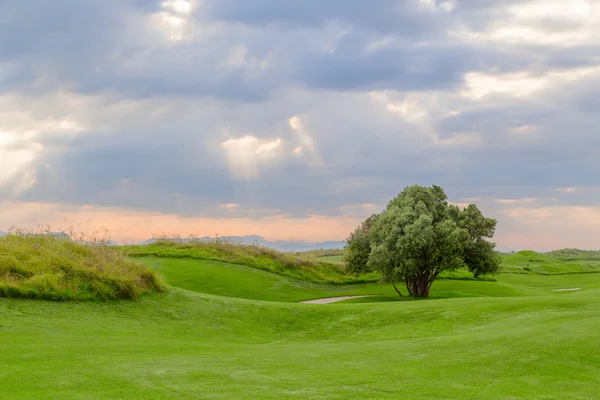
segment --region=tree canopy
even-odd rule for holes
[[[431,285],[441,272],[455,270],[462,267],[468,268],[475,276],[498,272],[500,260],[495,251],[495,244],[487,240],[493,237],[496,225],[496,220],[484,217],[476,205],[472,204],[463,209],[448,203],[448,198],[440,186],[424,187],[416,185],[407,187],[396,197],[390,201],[383,212],[371,216],[352,232],[347,240],[345,260],[346,268],[352,272],[380,271],[385,281],[390,282],[401,296],[395,283],[404,283],[411,297],[428,297]]]

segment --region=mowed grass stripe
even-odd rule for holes
[[[595,398],[600,382],[600,358],[598,354],[600,322],[599,290],[591,290],[567,295],[512,298],[466,298],[401,303],[352,304],[329,307],[254,301],[204,295],[173,289],[170,294],[147,296],[138,302],[88,303],[55,303],[24,300],[0,299],[1,340],[11,346],[0,346],[0,396],[13,399],[42,398],[84,399],[113,398],[173,399],[178,398],[247,398],[266,399],[295,398],[353,399],[502,398],[525,399],[562,398]]]
[[[373,283],[344,285],[322,284],[307,282],[240,265],[207,260],[187,259],[175,259],[155,257],[146,257],[139,260],[166,277],[170,285],[197,292],[223,296],[272,301],[295,302],[319,298],[353,295],[376,295],[375,297],[347,300],[351,302],[409,301],[409,297],[399,297],[390,285]],[[588,275],[549,276],[531,275],[500,275],[497,282],[485,282],[454,280],[440,280],[433,283],[431,298],[476,297],[503,297],[549,295],[561,295],[566,293],[551,292],[555,289],[578,287],[584,289],[600,286],[600,275]]]

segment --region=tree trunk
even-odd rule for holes
[[[402,293],[399,290],[396,286],[394,282],[392,282],[392,284],[395,290],[400,297],[403,297]]]
[[[415,276],[411,277],[406,277],[406,285],[408,290],[411,297],[422,298],[428,298],[431,284],[429,277],[425,276]]]

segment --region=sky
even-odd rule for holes
[[[403,0],[156,0],[0,0],[0,230],[46,225],[91,233],[101,230],[120,242],[136,242],[159,234],[216,235],[260,234],[268,239],[343,240],[361,220],[378,211],[407,185],[441,185],[455,205],[474,203],[498,222],[495,239],[500,249],[600,248],[600,0]]]

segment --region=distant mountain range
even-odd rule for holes
[[[314,250],[342,249],[345,245],[344,241],[307,242],[299,241],[270,241],[258,235],[248,235],[244,236],[226,236],[215,238],[208,237],[196,238],[166,238],[166,239],[185,243],[195,241],[205,242],[224,241],[235,244],[255,245],[273,249],[284,252],[298,252]],[[161,239],[152,238],[137,244],[140,245],[146,245],[154,243]]]

